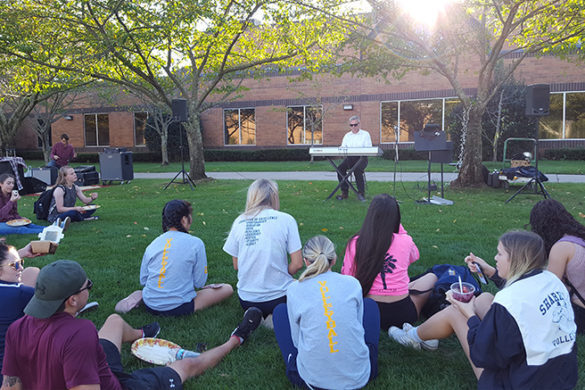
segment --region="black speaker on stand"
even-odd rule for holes
[[[539,122],[538,118],[542,116],[546,116],[550,114],[550,85],[546,84],[535,84],[527,87],[526,100],[526,109],[525,114],[529,117],[537,117],[535,136],[535,154],[534,158],[535,162],[535,167],[534,176],[522,187],[507,200],[506,203],[510,202],[517,195],[534,186],[534,193],[536,194],[540,192],[545,199],[550,198],[550,196],[540,179],[540,173],[538,169],[539,141]]]
[[[176,183],[181,184],[189,184],[192,191],[196,185],[185,170],[184,168],[183,141],[183,123],[188,121],[187,99],[178,98],[180,99],[172,99],[172,110],[173,120],[179,124],[179,130],[181,165],[181,169],[175,176],[164,188],[165,191],[181,174],[182,176],[182,181]]]

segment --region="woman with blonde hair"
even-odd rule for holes
[[[466,303],[454,299],[450,291],[446,298],[452,305],[432,316],[417,328],[405,323],[403,330],[393,326],[389,331],[389,336],[401,344],[419,349],[425,340],[445,338],[455,333],[477,377],[479,389],[526,388],[573,389],[577,383],[576,327],[569,294],[562,282],[552,272],[546,271],[547,259],[543,240],[535,233],[523,231],[511,231],[500,237],[495,258],[497,274],[506,281],[504,288],[494,296],[484,293]]]
[[[251,184],[248,190],[245,212],[236,218],[233,223],[223,249],[227,253],[232,256],[234,269],[237,270],[238,281],[237,286],[241,306],[245,310],[251,307],[258,307],[263,313],[264,318],[270,315],[275,306],[286,301],[286,289],[293,281],[293,275],[302,267],[301,244],[297,224],[294,218],[289,214],[279,211],[280,207],[277,184],[273,181],[265,179],[258,179]],[[290,264],[286,255],[290,255]]]
[[[293,385],[303,388],[326,388],[331,389],[360,388],[364,386],[377,375],[377,356],[380,326],[379,313],[376,303],[368,298],[363,298],[360,284],[355,278],[330,271],[337,258],[333,243],[325,236],[316,236],[307,241],[302,252],[306,269],[296,282],[290,285],[287,291],[287,303],[279,305],[274,311],[274,330],[286,367],[286,375]]]
[[[91,193],[89,197],[85,196],[81,189],[75,184],[77,177],[74,169],[69,166],[64,166],[60,168],[49,210],[48,221],[52,223],[58,220],[64,220],[69,217],[71,221],[76,222],[87,220],[95,220],[99,218],[92,215],[96,209],[87,211],[81,206],[75,206],[77,198],[86,205],[97,199],[98,195],[96,192]]]

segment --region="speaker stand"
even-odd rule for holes
[[[181,122],[179,122],[180,151],[181,157],[181,169],[174,177],[164,188],[165,191],[181,174],[183,180],[175,182],[178,184],[189,184],[192,191],[196,185],[184,168],[183,144],[183,126]]]

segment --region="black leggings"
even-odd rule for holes
[[[404,323],[409,323],[411,324],[417,321],[418,315],[416,308],[410,296],[407,297],[399,301],[388,303],[380,302],[376,302],[379,308],[380,314],[380,328],[386,331],[392,326],[402,328]]]

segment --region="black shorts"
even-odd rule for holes
[[[257,302],[245,301],[239,298],[241,306],[245,310],[251,307],[256,307],[263,312],[263,317],[265,318],[272,313],[275,307],[282,303],[286,303],[286,294],[285,296],[275,299],[269,301],[261,302]]]
[[[173,390],[182,390],[182,383],[179,375],[176,371],[169,367],[155,367],[136,370],[129,374],[125,372],[122,366],[120,353],[115,345],[107,339],[99,339],[100,343],[106,355],[107,362],[112,372],[118,379],[124,390],[162,390],[166,389]]]
[[[382,330],[387,331],[392,325],[401,328],[405,322],[412,324],[418,320],[418,314],[416,308],[410,296],[409,296],[399,301],[388,303],[380,302],[376,302],[380,312],[380,325]]]
[[[577,333],[584,334],[585,332],[585,309],[573,303],[572,302],[572,306],[574,311],[575,322],[577,326]]]

